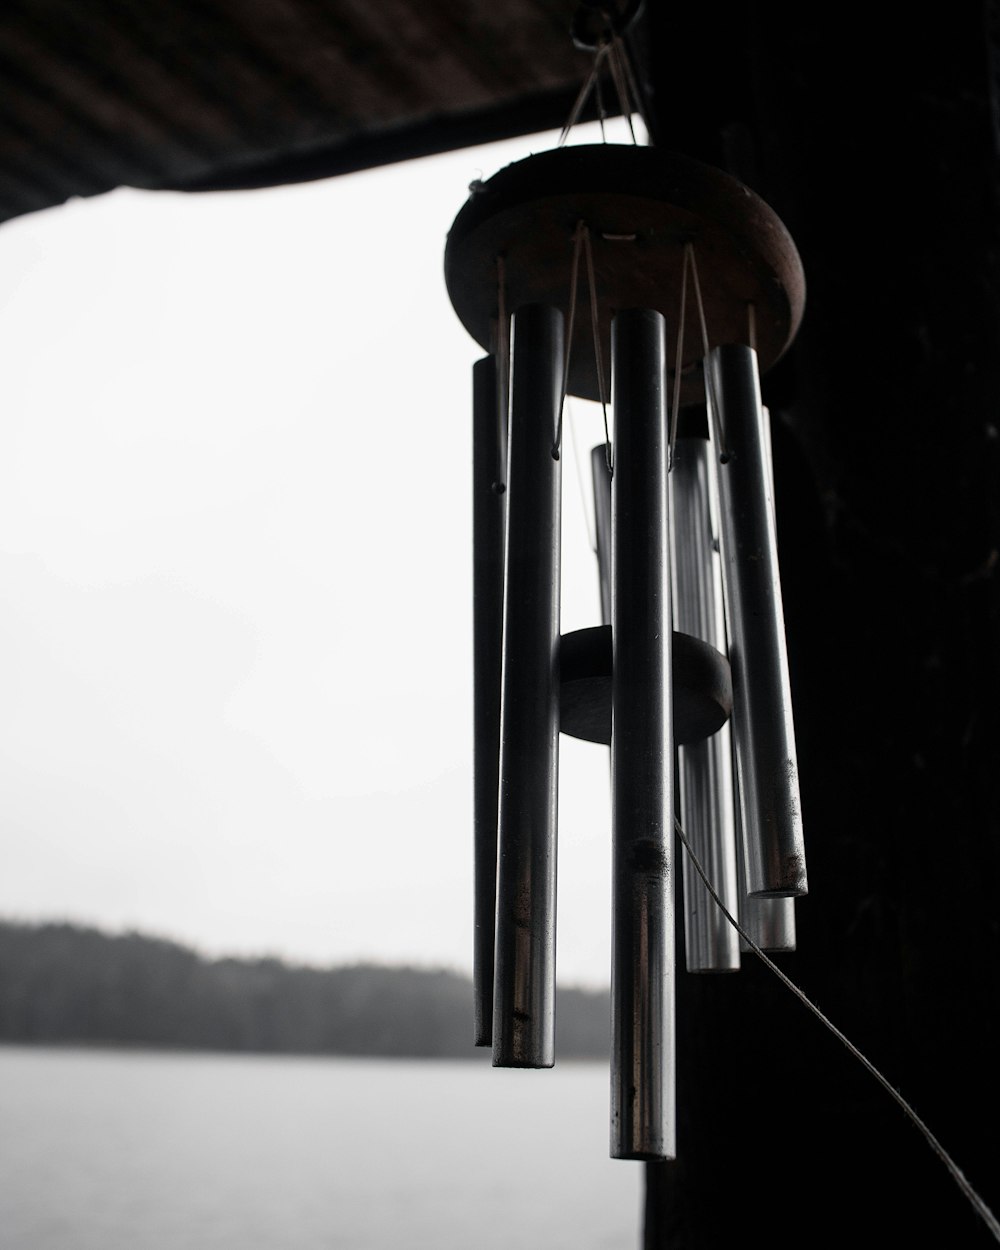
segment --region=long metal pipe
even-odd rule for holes
[[[723,653],[726,648],[720,560],[714,544],[711,501],[711,447],[706,437],[686,436],[675,440],[670,481],[673,614],[675,628],[704,640]],[[731,915],[737,915],[740,893],[736,854],[735,796],[728,724],[708,738],[678,747],[678,775],[681,818],[690,846]],[[709,893],[687,855],[681,856],[684,891],[685,961],[689,972],[733,972],[740,968],[739,936]]]
[[[493,1025],[493,1064],[505,1067],[550,1067],[554,1063],[556,878],[559,686],[561,465],[555,445],[564,357],[564,317],[557,308],[528,304],[513,316],[505,558],[497,909]]]
[[[745,880],[745,866],[741,831],[738,827],[737,849],[739,878],[741,886],[737,916],[741,925],[753,942],[765,952],[794,952],[796,947],[795,897],[770,897],[749,895],[742,884]],[[740,938],[740,951],[749,951],[750,947]]]
[[[771,952],[790,952],[796,949],[795,899],[791,897],[771,897],[755,896],[747,894],[744,844],[737,805],[737,839],[738,873],[741,885],[738,917],[749,938],[763,950]],[[774,508],[774,488],[771,423],[769,409],[761,407],[762,429],[769,495],[777,535],[776,514]],[[741,937],[740,951],[749,951],[749,946]]]
[[[795,899],[791,897],[757,897],[744,895],[741,900],[739,920],[742,926],[749,936],[762,951],[774,953],[787,953],[796,951]],[[749,946],[741,940],[741,950],[750,950]]]
[[[756,353],[741,344],[713,348],[708,359],[709,401],[722,442],[716,461],[720,503],[724,585],[734,696],[733,722],[750,894],[770,896],[797,896],[807,893],[807,883],[790,690],[773,513],[770,498]]]
[[[498,420],[497,363],[491,355],[473,365],[473,596],[474,640],[474,929],[473,963],[475,1045],[492,1045],[500,731],[503,604],[505,495],[506,468]]]
[[[615,459],[612,483],[614,680],[612,745],[613,901],[611,1151],[615,1158],[663,1159],[675,1156],[673,864],[673,776],[670,580],[669,576],[665,326],[663,315],[646,309],[619,312],[612,323],[612,381],[615,427]]]
[[[601,444],[591,449],[591,465],[595,510],[595,533],[598,561],[602,624],[611,624],[612,602],[612,503],[612,478],[608,462],[607,444]]]

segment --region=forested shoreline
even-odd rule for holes
[[[469,979],[452,971],[364,964],[320,968],[290,964],[275,958],[208,958],[180,944],[134,932],[116,934],[68,923],[28,924],[0,920],[0,1042],[146,1046],[244,1052],[458,1058],[484,1058],[489,1053],[472,1046],[472,988]],[[609,1047],[609,993],[560,987],[557,999],[557,1047],[560,1058],[606,1058]]]

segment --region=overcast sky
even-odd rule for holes
[[[471,968],[472,906],[471,365],[482,353],[453,315],[441,274],[445,235],[473,180],[555,141],[550,136],[479,148],[301,187],[201,196],[123,190],[15,220],[0,227],[0,914],[17,919],[69,918],[113,929],[133,927],[192,943],[208,953],[265,953],[322,964],[364,958]],[[560,788],[559,979],[600,985],[609,979],[610,821],[607,748],[563,738]],[[574,406],[564,464],[563,631],[599,622],[596,567],[588,533],[588,449],[602,438],[600,419],[588,405]]]

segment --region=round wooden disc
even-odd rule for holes
[[[546,151],[511,165],[476,186],[449,231],[445,255],[445,281],[454,308],[468,331],[485,350],[494,350],[498,312],[498,258],[503,258],[506,310],[537,302],[568,310],[575,232],[579,221],[588,225],[593,253],[606,399],[610,397],[610,321],[617,310],[651,307],[667,317],[671,368],[675,356],[685,244],[693,244],[710,345],[750,341],[751,305],[761,371],[776,362],[795,336],[804,309],[805,281],[800,259],[789,233],[772,210],[742,183],[718,170],[678,154],[640,146],[586,145]],[[568,393],[590,399],[599,399],[586,260],[581,256]],[[703,397],[701,370],[703,339],[693,281],[688,279],[684,336],[684,399],[695,402]]]
[[[568,735],[590,741],[610,744],[612,720],[612,681],[613,659],[611,626],[605,625],[575,631],[562,636],[560,643],[560,730]],[[702,740],[717,731],[730,716],[732,708],[731,672],[728,660],[710,645],[689,635],[674,630],[672,642],[674,740],[681,745]]]

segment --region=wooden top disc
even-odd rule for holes
[[[692,245],[704,307],[709,345],[751,342],[750,318],[762,372],[780,357],[795,336],[804,309],[805,279],[796,247],[778,216],[756,195],[732,176],[676,153],[629,145],[585,145],[546,151],[505,167],[485,183],[477,183],[454,222],[445,247],[445,280],[455,311],[473,338],[489,352],[495,349],[498,308],[498,257],[503,259],[506,309],[512,313],[525,304],[540,303],[561,308],[568,315],[575,232],[580,221],[588,227],[593,254],[606,399],[610,397],[610,322],[615,312],[627,308],[654,308],[666,316],[671,368],[675,357],[685,245]],[[568,393],[590,399],[599,399],[586,260],[581,257]],[[701,367],[703,340],[693,279],[688,275],[684,337],[684,402],[703,398]]]

